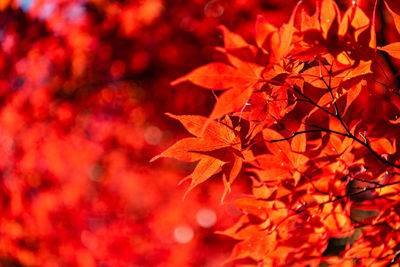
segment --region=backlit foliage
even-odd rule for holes
[[[287,22],[278,27],[270,23],[266,17],[259,16],[255,24],[254,42],[250,42],[223,26],[218,26],[223,35],[224,47],[217,47],[221,60],[204,65],[173,81],[172,86],[187,82],[213,91],[216,101],[208,116],[166,114],[181,123],[192,136],[180,140],[154,158],[165,157],[196,163],[194,171],[182,181],[191,180],[187,192],[214,176],[220,177],[225,189],[221,199],[226,198],[238,180],[251,180],[253,193],[233,200],[232,204],[244,213],[234,226],[219,233],[238,240],[228,261],[244,259],[246,263],[262,266],[347,266],[388,266],[398,264],[400,252],[400,165],[398,148],[400,101],[399,85],[395,71],[396,59],[400,58],[400,44],[399,39],[384,43],[382,33],[377,37],[377,23],[381,29],[384,22],[391,21],[394,29],[400,32],[400,16],[385,2],[366,14],[355,0],[343,12],[334,0],[322,0],[311,13],[301,2],[295,6]],[[383,9],[387,10],[387,17],[382,17]]]
[[[260,1],[249,1],[246,5],[238,3],[233,5],[212,1],[163,1],[159,0],[129,1],[94,1],[36,0],[27,8],[28,1],[0,1],[0,151],[2,158],[0,165],[0,266],[163,266],[218,265],[229,255],[232,244],[230,239],[213,235],[214,229],[221,229],[233,223],[238,211],[232,208],[219,208],[219,196],[224,189],[217,184],[193,194],[182,203],[182,192],[176,189],[176,184],[188,167],[160,163],[156,168],[148,162],[158,150],[158,146],[166,146],[177,132],[176,125],[171,125],[160,115],[167,110],[178,113],[187,110],[200,113],[210,98],[200,91],[173,90],[167,85],[171,79],[193,67],[212,59],[202,42],[215,43],[219,38],[214,29],[219,23],[245,25],[251,25],[247,18],[237,19],[236,13],[252,14],[260,11]],[[193,104],[187,103],[189,97],[197,101]],[[193,59],[193,53],[201,56]]]

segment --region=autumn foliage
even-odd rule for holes
[[[216,99],[209,116],[166,114],[181,123],[192,136],[178,141],[152,160],[165,157],[196,163],[194,171],[181,181],[188,184],[186,193],[212,177],[220,177],[225,189],[220,198],[226,199],[238,180],[251,181],[251,193],[237,198],[230,198],[229,202],[242,211],[242,215],[235,225],[218,233],[238,240],[227,262],[241,260],[245,263],[263,266],[385,266],[399,265],[400,245],[400,165],[398,148],[400,95],[396,69],[400,55],[400,41],[387,42],[383,27],[384,21],[391,21],[400,34],[400,16],[384,1],[378,11],[372,2],[371,13],[366,14],[354,0],[343,12],[333,0],[322,0],[310,14],[301,2],[295,6],[287,22],[277,27],[260,15],[255,23],[254,42],[249,42],[224,26],[218,26],[223,35],[224,46],[216,48],[221,60],[203,65],[170,83],[176,85],[188,82],[211,91]],[[384,8],[387,16],[382,18]]]
[[[303,0],[300,4],[297,0],[191,0],[2,0],[0,6],[0,266],[173,266],[394,266],[399,264],[400,250],[398,236],[400,226],[398,192],[400,182],[398,140],[400,93],[399,67],[400,6],[398,1]]]
[[[193,54],[201,54],[203,47],[198,40],[214,31],[219,22],[230,23],[227,19],[213,17],[212,9],[206,9],[210,16],[201,16],[207,1],[184,5],[175,1],[150,0],[146,1],[86,1],[42,0],[32,1],[29,7],[22,5],[30,1],[0,1],[0,266],[184,266],[196,264],[217,265],[223,261],[231,247],[232,241],[214,234],[216,227],[224,228],[232,223],[237,211],[218,208],[220,188],[216,184],[212,191],[205,189],[182,202],[182,192],[175,186],[188,167],[162,164],[154,168],[148,161],[159,151],[157,146],[165,146],[177,133],[175,125],[169,125],[162,116],[166,109],[176,112],[187,110],[198,111],[208,100],[204,94],[192,92],[189,96],[196,99],[196,105],[187,104],[187,94],[182,90],[171,91],[167,83],[179,74],[188,71],[187,60]],[[195,66],[204,62],[203,57],[191,60]],[[216,218],[228,218],[215,223]]]

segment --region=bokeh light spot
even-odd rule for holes
[[[217,221],[217,217],[214,211],[210,209],[202,209],[198,211],[196,215],[196,220],[199,225],[204,228],[208,228],[213,226],[216,222]]]
[[[188,226],[179,226],[174,229],[174,238],[177,242],[182,244],[190,242],[193,238],[194,236],[194,232],[192,228]]]
[[[214,0],[212,0],[207,3],[204,8],[204,13],[206,17],[212,17],[216,18],[222,16],[222,15],[224,12],[224,8],[218,1]]]
[[[154,126],[150,126],[148,127],[147,127],[144,133],[144,137],[147,143],[151,145],[156,145],[160,143],[162,137],[162,133],[160,129],[158,127]]]

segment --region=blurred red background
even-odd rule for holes
[[[171,87],[168,83],[198,66],[219,58],[213,47],[222,44],[222,37],[216,26],[223,24],[252,43],[254,22],[259,14],[278,25],[287,20],[296,1],[231,0],[196,0],[192,1],[170,0],[115,1],[107,0],[2,0],[0,4],[0,210],[0,265],[5,266],[219,266],[230,254],[234,241],[213,233],[232,225],[240,214],[233,206],[219,204],[224,187],[217,178],[192,191],[183,202],[182,197],[187,185],[177,186],[178,181],[187,175],[193,166],[166,159],[150,163],[150,159],[178,139],[187,135],[179,123],[163,115],[167,111],[176,114],[195,114],[208,115],[213,105],[212,93],[188,84]],[[228,199],[247,192],[247,179],[240,179]],[[304,1],[304,6],[310,13],[314,8],[314,1]],[[368,9],[372,5],[366,1],[359,4]],[[346,8],[350,1],[342,1],[341,7]]]

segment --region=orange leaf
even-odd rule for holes
[[[277,28],[273,25],[267,22],[263,16],[259,15],[257,18],[255,28],[256,28],[255,33],[255,37],[257,46],[266,54],[269,52],[264,49],[264,44],[268,38],[272,33],[277,31]]]
[[[168,116],[175,119],[180,121],[185,128],[192,134],[197,137],[200,137],[201,132],[202,128],[205,123],[207,119],[206,117],[194,115],[176,115],[169,113],[164,113]]]
[[[395,119],[397,120],[391,120],[389,121],[393,124],[400,124],[400,118]]]
[[[371,28],[370,32],[371,30],[370,36],[371,34],[371,39],[369,45],[369,46],[375,50],[376,50],[377,41],[376,40],[376,32],[375,25],[376,9],[378,0],[376,0],[374,6],[372,18]]]
[[[279,154],[283,152],[284,151],[286,152],[291,150],[290,147],[289,142],[286,140],[270,143],[269,141],[285,139],[282,135],[275,131],[267,128],[262,131],[265,142],[266,140],[266,145],[271,152],[271,153],[275,154]]]
[[[397,14],[391,9],[390,8],[386,1],[384,1],[385,4],[389,12],[393,18],[395,26],[398,32],[399,34],[400,32],[400,15]]]
[[[379,154],[383,154],[387,153],[388,154],[392,154],[396,153],[396,150],[395,141],[392,145],[391,143],[388,139],[384,138],[379,138],[381,139],[371,140],[370,139],[370,144],[373,150]]]
[[[362,81],[347,91],[347,99],[346,106],[343,112],[343,116],[344,115],[350,106],[357,97],[358,97],[361,92],[362,86],[363,88]]]
[[[203,157],[199,162],[192,174],[189,175],[186,179],[190,177],[192,179],[189,187],[186,191],[183,198],[185,198],[190,191],[199,184],[205,181],[213,175],[216,174],[225,163],[225,162],[222,161],[212,157]]]
[[[188,81],[198,86],[213,90],[225,90],[233,87],[238,84],[244,84],[253,83],[258,79],[252,73],[248,73],[238,70],[233,67],[223,63],[209,63],[196,69],[182,77],[175,80],[171,82],[172,87],[173,86],[183,82]]]
[[[228,182],[231,184],[232,184],[239,174],[242,168],[243,163],[243,159],[235,155],[234,156],[234,162],[232,163],[232,167],[229,171],[229,175],[228,178],[229,178]]]
[[[311,16],[307,15],[304,9],[302,11],[301,30],[303,32],[307,31],[308,30],[315,30],[319,31],[320,27],[319,17],[317,12],[315,13]]]
[[[206,152],[228,147],[232,147],[240,149],[240,142],[233,129],[231,129],[231,122],[225,120],[226,126],[224,123],[212,121],[203,133],[202,130],[208,119],[206,117],[193,115],[174,115],[167,112],[167,115],[180,121],[189,132],[198,138],[185,138],[180,140],[163,152],[150,160],[153,161],[161,157],[168,157],[190,162],[196,161],[200,159],[200,154],[195,152]]]
[[[251,77],[254,82],[261,78],[261,74],[264,70],[264,67],[261,66],[257,64],[251,62],[245,61],[233,55],[225,48],[220,47],[216,47],[216,50],[226,55],[230,63],[240,72],[244,74],[246,73],[247,74]],[[246,86],[246,84],[243,85]]]
[[[355,41],[358,41],[358,38],[361,33],[367,29],[370,24],[370,21],[367,15],[357,6],[348,9],[344,15],[343,19],[340,24],[338,34],[343,37],[346,33],[350,32],[348,28],[350,23],[351,27],[353,28]],[[373,29],[373,35],[371,35],[371,40],[370,43],[373,44],[374,40],[376,41],[375,33],[375,29]],[[371,34],[372,34],[372,28],[371,30]]]
[[[353,16],[352,21],[351,19],[351,24],[355,30],[354,36],[355,34],[355,40],[358,41],[358,38],[361,33],[369,27],[370,21],[368,17],[360,8],[356,6],[354,12],[352,12]]]
[[[400,42],[395,42],[382,47],[379,47],[376,49],[387,52],[392,57],[400,59]]]
[[[243,108],[243,107],[247,102],[251,95],[253,91],[253,85],[244,90],[237,88],[232,89],[225,92],[218,98],[213,110],[209,116],[209,120],[217,119],[231,112],[237,111]]]
[[[321,107],[325,107],[328,103],[329,104],[333,102],[332,96],[331,96],[330,92],[328,92],[324,94],[319,100],[317,104]],[[311,115],[313,113],[318,110],[320,109],[317,107],[315,107],[309,114]]]
[[[211,123],[207,129],[203,133],[203,128],[209,118],[205,118],[207,117],[196,115],[174,115],[169,113],[165,113],[172,118],[179,120],[182,124],[189,132],[197,137],[202,137],[210,139],[217,143],[223,144],[226,146],[230,146],[232,141],[236,138],[236,135],[232,128],[232,124],[230,119],[226,119],[222,122],[215,122]]]
[[[203,156],[198,153],[193,153],[196,151],[200,152],[211,151],[226,147],[228,144],[220,143],[214,143],[207,140],[203,138],[185,138],[178,141],[166,150],[160,154],[152,158],[150,162],[153,162],[161,157],[165,157],[172,158],[187,162],[192,162],[200,160]]]
[[[228,30],[228,28],[223,25],[221,25],[217,27],[222,31],[224,39],[224,47],[229,50],[236,49],[247,48],[251,51],[253,55],[257,55],[257,48],[252,45],[248,44],[241,36]]]
[[[298,152],[305,152],[306,150],[306,134],[299,134],[292,138],[291,147],[293,151]],[[301,124],[298,130],[298,132],[306,130],[305,129],[305,125],[303,124]]]
[[[363,61],[361,60],[358,65],[359,66],[353,66],[348,73],[347,73],[345,78],[343,79],[345,80],[349,80],[349,79],[364,75],[369,74],[367,73],[372,73],[371,68],[371,61]]]
[[[243,159],[240,157],[234,154],[233,157],[234,157],[233,162],[229,163],[231,164],[226,164],[223,168],[228,167],[228,169],[224,170],[223,177],[224,188],[224,192],[221,199],[221,203],[222,203],[226,195],[226,194],[231,192],[231,185],[235,180],[239,174],[242,168],[243,163]]]
[[[231,84],[231,89],[221,94],[216,103],[213,110],[203,128],[203,130],[207,128],[210,122],[232,112],[241,110],[248,100],[252,94],[255,86],[259,81],[262,78],[261,75],[264,69],[265,68],[257,64],[245,61],[231,54],[224,48],[218,47],[217,50],[225,54],[232,65],[237,68],[236,74],[238,79],[235,84],[233,81]]]
[[[324,0],[322,3],[321,9],[321,13],[320,17],[322,33],[324,38],[326,39],[328,35],[329,30],[337,16],[340,16],[340,12],[338,7],[336,3],[332,0]],[[340,17],[339,20],[340,22]]]
[[[343,36],[347,33],[349,25],[351,18],[350,18],[353,12],[352,13],[352,8],[349,8],[345,13],[342,20],[341,21],[339,25],[338,34],[339,36]]]
[[[294,25],[294,21],[296,12],[301,2],[298,2],[292,13],[288,23],[287,24],[283,24],[281,28],[279,30],[279,45],[273,50],[275,58],[276,61],[279,62],[281,58],[285,56],[291,51],[292,45],[292,41],[293,35],[297,30]]]
[[[218,122],[214,122],[210,124],[205,131],[203,131],[204,127],[208,122],[208,118],[203,116],[193,115],[174,115],[169,113],[165,113],[170,117],[180,121],[182,124],[188,131],[190,133],[197,137],[203,137],[213,141],[215,143],[220,144],[224,146],[230,146],[233,139],[235,139],[236,135],[230,127],[232,127],[231,122],[227,122],[228,124]]]
[[[227,170],[229,181],[223,180],[226,188],[224,195],[230,188],[230,184],[235,180],[241,169],[243,160],[240,155],[241,147],[240,139],[232,128],[232,123],[228,117],[224,118],[221,122],[210,121],[209,126],[203,131],[204,126],[210,120],[204,116],[186,115],[179,116],[167,113],[167,115],[180,121],[189,132],[198,137],[185,138],[176,142],[176,143],[160,154],[151,159],[151,162],[161,157],[167,157],[189,162],[199,161],[192,174],[183,179],[181,182],[191,178],[191,183],[185,195],[197,185],[203,182],[219,171],[223,165],[228,164]]]

